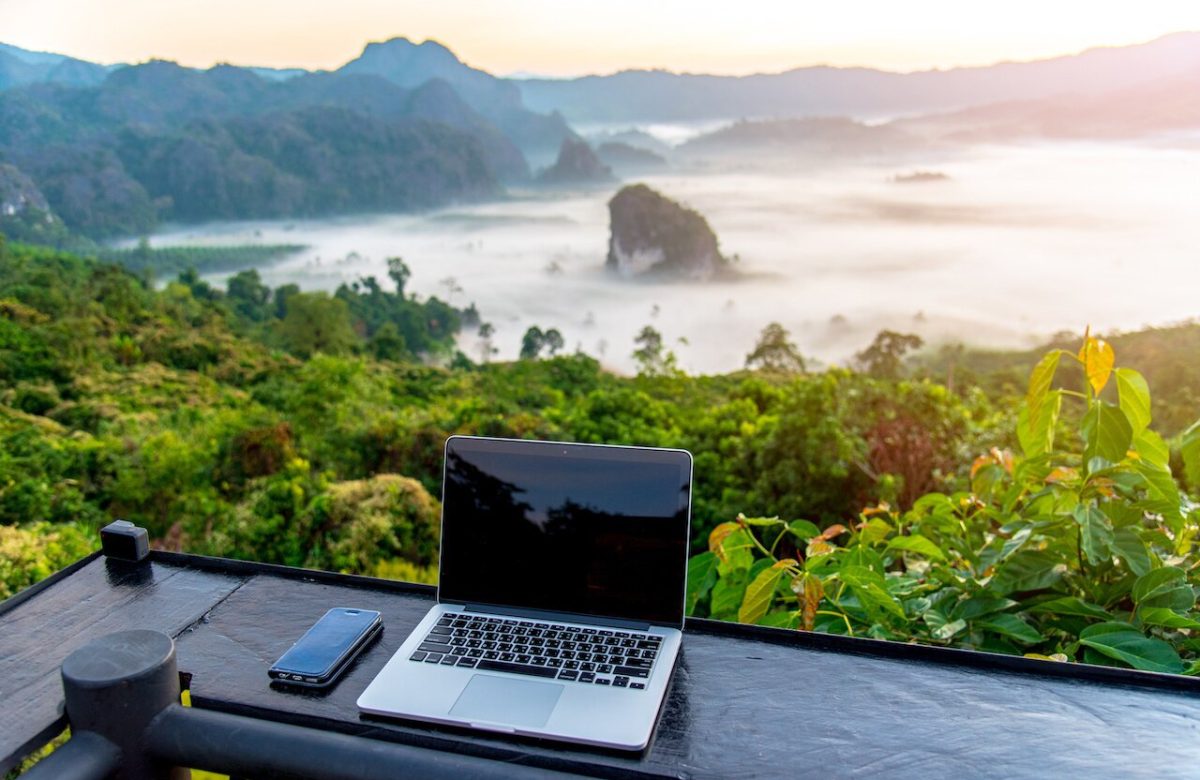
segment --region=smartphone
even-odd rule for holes
[[[347,608],[334,608],[329,610],[268,669],[269,676],[277,682],[307,687],[325,687],[333,683],[339,675],[358,654],[382,629],[381,613],[377,611]]]

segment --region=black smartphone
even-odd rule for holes
[[[329,610],[268,669],[269,676],[277,682],[306,687],[325,687],[333,683],[341,672],[382,629],[381,613],[377,611],[347,608],[334,608]]]

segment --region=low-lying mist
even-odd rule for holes
[[[463,306],[472,301],[494,328],[499,360],[516,357],[524,331],[531,325],[559,328],[569,349],[581,349],[620,371],[632,371],[635,334],[648,323],[658,329],[688,372],[710,373],[739,369],[764,325],[782,322],[805,355],[824,363],[844,363],[882,328],[918,333],[932,343],[961,340],[975,345],[1024,346],[1061,329],[1127,329],[1200,315],[1200,149],[1062,144],[1018,147],[992,147],[916,165],[945,176],[905,179],[913,164],[794,165],[781,172],[731,170],[653,175],[639,180],[703,213],[719,237],[724,254],[737,256],[738,281],[630,283],[604,272],[608,235],[607,201],[618,187],[574,193],[517,192],[508,200],[423,214],[259,223],[227,223],[170,230],[154,237],[154,244],[305,243],[310,249],[260,272],[271,287],[294,281],[306,289],[330,289],[368,274],[386,279],[386,258],[401,255],[412,269],[411,291]],[[475,335],[463,333],[462,349],[478,359]]]

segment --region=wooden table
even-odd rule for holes
[[[94,555],[0,605],[0,772],[64,727],[59,665],[71,651],[106,633],[132,628],[155,628],[176,637],[179,669],[189,677],[193,706],[494,759],[517,765],[536,766],[592,776],[708,778],[749,777],[1200,777],[1200,681],[1189,678],[695,620],[688,621],[682,652],[654,738],[643,754],[626,754],[360,717],[354,701],[434,601],[433,587],[194,556],[156,552],[140,565]],[[332,605],[380,610],[385,626],[384,634],[328,693],[289,693],[270,688],[265,668]]]

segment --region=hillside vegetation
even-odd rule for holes
[[[638,337],[639,376],[614,376],[584,353],[539,359],[540,347],[512,363],[474,363],[455,348],[455,335],[477,315],[407,293],[408,268],[394,258],[386,280],[364,279],[331,295],[265,287],[253,271],[238,273],[219,291],[188,271],[158,291],[125,269],[53,251],[11,244],[0,248],[0,535],[7,565],[0,572],[0,595],[8,595],[94,547],[96,527],[118,516],[146,526],[158,547],[426,581],[435,578],[442,443],[451,432],[682,447],[694,452],[693,565],[688,581],[691,613],[814,630],[961,645],[1171,671],[1190,670],[1200,646],[1192,639],[1198,512],[1189,494],[1200,481],[1200,427],[1165,441],[1154,429],[1150,393],[1139,373],[1112,367],[1112,347],[1093,337],[1081,354],[1050,352],[1016,402],[972,388],[837,369],[807,374],[782,330],[769,328],[747,361],[759,368],[717,376],[684,376],[650,327]]]

